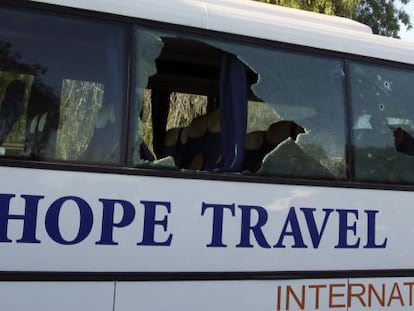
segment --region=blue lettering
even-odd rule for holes
[[[320,209],[303,207],[298,209],[292,206],[287,213],[273,213],[284,216],[282,228],[267,228],[270,214],[264,207],[252,205],[237,205],[241,218],[236,220],[236,204],[213,204],[202,202],[201,217],[211,210],[212,216],[211,240],[205,247],[227,247],[223,234],[225,222],[224,217],[229,217],[239,225],[240,233],[239,244],[233,245],[237,248],[253,248],[257,246],[263,248],[318,248],[326,232],[329,221],[334,217],[338,240],[331,246],[338,249],[379,249],[387,247],[388,237],[381,238],[377,236],[377,217],[381,211],[375,210],[339,209]],[[67,245],[74,245],[82,242],[90,236],[94,223],[94,213],[88,202],[78,196],[66,196],[56,199],[48,208],[44,206],[45,217],[44,221],[45,229],[50,238],[58,244]],[[18,198],[13,194],[0,194],[0,243],[32,243],[42,243],[37,237],[38,212],[40,203],[45,197],[38,195],[22,195]],[[140,201],[143,207],[142,239],[135,245],[142,246],[171,246],[173,235],[168,230],[168,222],[171,212],[171,202],[155,201],[144,201]],[[101,230],[99,240],[94,243],[98,245],[119,245],[114,236],[116,231],[131,225],[136,218],[136,208],[131,202],[119,199],[98,199],[102,206]],[[68,224],[73,224],[75,232],[69,239],[62,231],[62,217],[61,213],[63,208],[70,208],[75,209],[75,213],[79,213],[79,222],[73,223],[73,219],[68,219]],[[359,212],[366,216],[366,222],[361,223],[366,231],[366,237],[362,238],[358,231],[359,217]],[[275,239],[278,243],[271,242],[266,238],[265,234],[271,229],[280,234]],[[25,204],[17,209],[20,213],[15,212],[11,207],[15,200],[17,204]],[[304,243],[303,234],[307,229],[311,241]],[[298,218],[297,210],[302,212],[303,217]],[[14,226],[10,229],[10,220]],[[20,226],[16,226],[14,222],[19,222]],[[334,229],[331,223],[330,230]]]
[[[278,241],[274,246],[274,248],[284,248],[286,247],[283,243],[285,236],[292,236],[294,240],[294,245],[293,243],[292,248],[307,248],[307,245],[304,243],[302,235],[297,217],[297,215],[294,207],[291,207],[290,209],[284,225],[280,236]],[[288,231],[288,227],[290,227],[292,231]]]
[[[144,221],[143,238],[141,242],[137,243],[137,245],[154,246],[170,246],[172,239],[172,234],[169,234],[167,238],[163,241],[159,242],[155,241],[155,226],[161,226],[165,233],[167,230],[168,216],[166,215],[160,220],[156,220],[156,215],[157,205],[165,208],[168,214],[172,213],[171,212],[171,206],[170,202],[162,202],[144,201],[140,201],[144,206]]]
[[[213,217],[212,236],[211,243],[206,245],[209,247],[227,247],[227,245],[223,243],[222,239],[223,227],[223,222],[224,210],[226,209],[230,210],[232,216],[235,217],[235,205],[233,204],[228,205],[222,204],[211,204],[203,202],[202,207],[201,215],[203,216],[207,209],[212,208],[213,210]]]
[[[388,238],[385,238],[382,244],[376,244],[375,240],[375,236],[376,230],[375,232],[376,224],[376,219],[375,221],[376,214],[380,211],[370,210],[366,210],[365,212],[367,215],[367,244],[363,247],[366,248],[385,248],[387,243]]]
[[[360,240],[359,236],[356,240],[354,244],[349,244],[348,239],[348,231],[352,232],[355,237],[357,233],[356,220],[358,220],[358,210],[354,210],[336,209],[339,215],[338,244],[334,248],[359,248]],[[354,215],[356,219],[352,224],[348,224],[348,219],[349,215]]]
[[[131,224],[134,219],[135,215],[135,208],[129,201],[121,200],[99,199],[99,201],[103,203],[103,212],[102,227],[101,236],[100,240],[94,243],[100,245],[118,245],[118,243],[113,241],[113,231],[114,227],[120,228],[125,227]],[[122,219],[118,222],[114,222],[115,206],[119,206],[122,210]]]
[[[303,213],[305,217],[307,225],[310,235],[312,242],[314,248],[318,248],[319,244],[324,232],[329,216],[333,211],[333,209],[322,209],[325,213],[324,219],[320,230],[318,231],[314,215],[315,208],[300,208],[300,209]]]
[[[21,196],[25,201],[25,208],[24,215],[20,215],[10,214],[10,200],[16,196],[13,194],[0,194],[0,242],[13,242],[8,237],[8,223],[10,219],[19,220],[23,220],[23,230],[22,237],[15,242],[20,243],[40,243],[41,241],[36,238],[36,232],[37,216],[38,204],[40,200],[44,198],[44,196],[21,195]]]
[[[45,220],[46,230],[51,239],[60,244],[67,245],[71,245],[79,243],[84,240],[88,236],[91,231],[93,224],[93,214],[91,208],[87,202],[81,198],[73,196],[68,196],[60,198],[52,203],[47,212]],[[79,210],[80,214],[80,220],[78,233],[74,239],[69,241],[64,239],[61,234],[59,224],[59,220],[60,212],[63,206],[63,204],[68,201],[72,201],[75,202]]]
[[[253,233],[259,246],[263,248],[271,248],[266,239],[262,231],[262,227],[267,223],[268,216],[267,212],[263,207],[257,206],[249,206],[239,205],[238,208],[240,208],[242,212],[241,225],[241,232],[240,243],[235,247],[247,247],[252,248],[253,246],[250,242],[250,232]],[[255,225],[251,225],[251,215],[253,211],[258,215],[258,219]]]

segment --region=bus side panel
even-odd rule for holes
[[[373,270],[384,269],[413,269],[413,263],[412,192],[242,183],[103,174],[0,167],[0,176],[9,176],[8,181],[0,185],[0,231],[1,271],[100,272],[214,272]]]
[[[18,311],[33,310],[52,311],[56,310],[63,311],[71,311],[75,310],[82,311],[92,310],[109,311],[113,311],[114,282],[0,282],[0,310],[9,310]]]
[[[145,306],[145,310],[157,311],[170,309],[175,310],[196,310],[200,311],[217,310],[237,310],[241,311],[258,310],[315,310],[315,297],[302,291],[302,286],[311,285],[312,281],[307,280],[293,281],[264,281],[217,281],[195,282],[170,282],[130,283],[122,282],[117,284],[115,311],[129,311],[136,310],[141,306]],[[328,291],[321,291],[317,297],[319,303],[329,301]],[[324,284],[346,284],[347,279],[336,279],[334,280],[324,280]],[[289,294],[286,293],[286,282],[290,285]],[[347,310],[338,306],[334,309],[340,311]],[[161,299],[154,299],[156,292],[158,297],[164,297]],[[323,282],[318,279],[313,282]]]
[[[308,310],[334,310],[338,311],[385,310],[412,310],[413,304],[413,278],[343,278],[341,279],[325,279],[230,281],[166,282],[118,282],[116,288],[115,311],[131,311],[143,308],[147,311],[170,310],[196,310],[200,311],[219,310],[236,310],[240,311],[261,310],[291,311]]]

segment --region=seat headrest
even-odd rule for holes
[[[255,131],[246,135],[245,148],[247,150],[256,150],[261,148],[264,142],[264,139],[265,131]]]
[[[205,133],[207,129],[207,119],[206,115],[201,115],[203,116],[196,117],[196,118],[192,120],[191,124],[189,125],[189,129],[188,136],[192,138],[197,138],[202,137]]]
[[[296,122],[283,120],[284,121],[279,121],[274,123],[270,125],[267,131],[265,136],[266,142],[272,145],[276,145],[280,143],[289,137],[296,141],[297,136],[301,133],[305,133],[304,128],[294,123]]]
[[[171,146],[176,145],[181,132],[182,128],[170,128],[166,133],[165,139],[164,142],[164,146]]]
[[[221,128],[220,121],[220,111],[218,108],[207,115],[208,121],[208,128],[209,132],[215,133],[220,132]]]

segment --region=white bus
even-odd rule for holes
[[[0,310],[84,310],[119,311],[146,310],[413,310],[414,299],[414,44],[373,35],[368,27],[350,20],[242,0],[172,0],[155,2],[148,0],[1,0],[0,5]]]

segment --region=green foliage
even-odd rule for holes
[[[356,9],[361,2],[361,0],[332,0],[333,6],[333,15],[341,16],[346,18],[355,19],[356,17]]]
[[[195,118],[206,113],[207,111],[207,97],[199,95],[173,92],[170,96],[170,104],[168,120],[167,119],[166,131],[172,128],[187,127],[191,122]],[[151,108],[151,91],[146,88],[144,96],[144,104],[142,114],[142,121],[137,122],[142,122],[141,135],[145,143],[153,153],[152,144],[152,132],[153,130],[151,116],[152,115]]]
[[[4,42],[0,42],[0,63],[2,66],[0,73],[0,107],[2,105],[6,89],[10,82],[14,80],[21,80],[26,86],[24,98],[25,113],[23,113],[15,123],[12,129],[6,138],[4,143],[11,146],[23,146],[25,141],[26,119],[26,111],[31,91],[35,76],[43,73],[47,70],[39,64],[28,64],[21,61],[21,56],[19,53],[12,51],[12,47],[10,43]]]
[[[39,64],[26,64],[21,61],[21,54],[11,51],[11,44],[6,42],[0,42],[0,64],[2,64],[2,70],[8,72],[19,72],[19,73],[23,72],[34,76],[43,73],[47,70]]]
[[[350,18],[365,24],[371,27],[373,33],[385,36],[399,38],[399,31],[402,24],[408,30],[412,28],[410,17],[404,9],[404,5],[408,4],[410,0],[402,0],[398,2],[394,0],[254,0],[257,1],[280,5],[295,8],[321,13],[340,16]]]
[[[371,27],[374,33],[386,36],[399,38],[398,34],[400,30],[400,23],[404,25],[408,29],[412,28],[409,15],[404,10],[397,7],[394,0],[362,0],[358,5],[356,11],[356,20],[365,24]],[[401,4],[406,4],[411,0],[402,0]]]
[[[13,73],[5,72],[0,71],[0,107],[2,105],[7,86],[14,80],[19,80],[23,82],[26,86],[24,98],[24,102],[25,110],[27,109],[27,105],[30,93],[31,86],[33,82],[33,76],[24,74]],[[25,139],[26,115],[24,112],[17,120],[14,125],[12,129],[3,142],[8,145],[19,146],[23,146]]]
[[[167,123],[167,129],[179,127],[187,127],[194,118],[201,115],[205,114],[207,111],[207,97],[205,96],[198,95],[173,92],[170,98],[171,101],[170,106],[170,111]]]
[[[280,116],[279,116],[271,106],[263,102],[259,102],[249,101],[248,110],[247,131],[248,133],[256,131],[263,131],[267,130],[269,126],[273,123],[281,120]]]
[[[336,14],[338,12],[338,8],[342,14],[342,12],[346,14],[345,16],[349,16],[349,14],[355,6],[359,0],[256,0],[256,1],[274,4],[289,7],[310,11],[320,13],[332,15]]]

